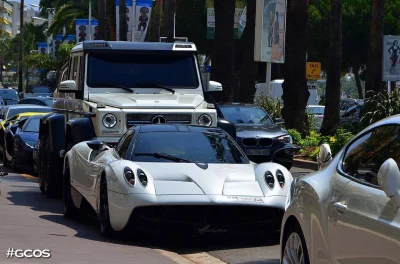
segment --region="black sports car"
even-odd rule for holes
[[[235,124],[237,133],[237,141],[250,160],[257,163],[271,161],[277,150],[284,148],[289,148],[286,150],[278,153],[274,161],[281,164],[289,169],[292,167],[293,159],[293,155],[297,153],[299,149],[298,147],[292,145],[293,143],[292,138],[287,131],[279,125],[283,123],[282,119],[273,120],[263,109],[257,106],[249,104],[218,104],[220,118],[223,118]]]
[[[10,154],[12,167],[14,171],[21,167],[27,169],[36,169],[33,160],[33,153],[34,147],[38,139],[39,130],[39,126],[41,115],[37,116],[32,116],[28,118],[23,119],[12,125],[7,128],[5,132],[5,137],[7,152]]]

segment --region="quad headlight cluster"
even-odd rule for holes
[[[128,167],[125,167],[124,170],[124,176],[128,182],[132,187],[134,187],[136,182],[136,178],[134,173],[133,170]],[[137,172],[138,179],[140,183],[143,187],[147,187],[148,183],[148,178],[146,174],[140,169],[138,169]]]
[[[264,175],[264,178],[267,185],[271,190],[274,188],[275,184],[275,178],[272,173],[273,172],[267,171],[266,171]],[[276,172],[276,177],[278,181],[279,186],[282,188],[284,187],[285,183],[285,179],[284,175],[282,171],[278,169]]]

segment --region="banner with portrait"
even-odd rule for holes
[[[261,0],[256,2],[256,18],[255,41],[255,61],[261,62],[280,63],[284,63],[285,53],[285,44],[286,22],[286,0]]]
[[[400,79],[400,36],[390,35],[384,35],[383,52],[383,62],[382,81],[399,81]]]
[[[150,21],[151,13],[153,2],[152,0],[137,0],[136,2],[135,13],[135,19],[133,27],[133,41],[136,42],[144,42],[149,27]]]
[[[48,44],[45,42],[39,42],[37,43],[38,45],[38,53],[41,54],[47,54],[49,53],[48,48]]]
[[[89,19],[75,19],[76,27],[76,43],[85,41],[90,40],[94,40],[95,38],[95,34],[97,37],[97,30],[98,22],[96,19],[92,19],[91,22],[91,30],[89,30]]]
[[[132,41],[132,30],[134,17],[133,6],[133,0],[126,0],[126,9],[127,37],[127,41]],[[120,40],[119,34],[120,22],[119,10],[120,8],[120,2],[119,0],[115,0],[116,4],[116,39],[117,41]]]

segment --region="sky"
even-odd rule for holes
[[[40,1],[41,0],[25,0],[25,6],[30,7],[29,4],[37,4],[38,5]],[[38,8],[33,8],[36,9]]]

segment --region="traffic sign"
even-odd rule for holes
[[[321,69],[321,63],[319,62],[307,62],[306,65],[306,78],[309,80],[316,80],[320,79]]]

